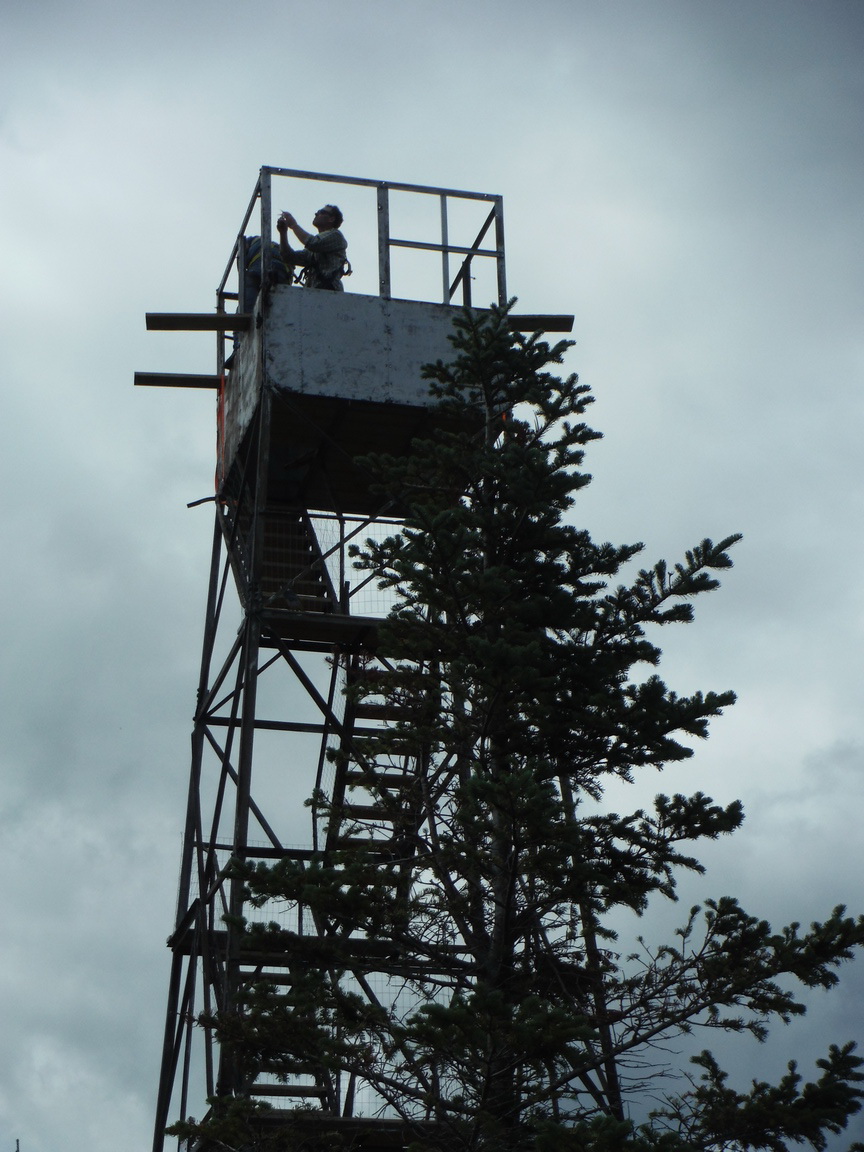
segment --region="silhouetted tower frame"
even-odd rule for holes
[[[148,329],[216,331],[216,374],[195,376],[137,373],[135,383],[213,389],[217,392],[218,453],[213,540],[176,916],[170,943],[172,961],[153,1149],[161,1152],[167,1123],[202,1111],[210,1097],[250,1094],[293,1107],[307,1102],[322,1121],[362,1135],[366,1149],[401,1144],[400,1125],[385,1118],[359,1115],[357,1078],[310,1065],[283,1083],[262,1076],[249,1083],[200,1017],[229,1008],[246,980],[272,980],[284,987],[308,965],[324,966],[337,929],[298,905],[277,910],[288,940],[283,952],[260,955],[241,947],[244,887],[230,875],[231,860],[324,859],[335,848],[357,843],[387,859],[394,832],[393,815],[362,801],[364,773],[377,772],[398,799],[413,771],[409,757],[399,767],[359,764],[351,742],[355,736],[398,719],[372,699],[356,705],[343,690],[386,656],[376,651],[377,627],[388,606],[374,600],[368,579],[351,579],[349,543],[398,525],[398,510],[374,496],[359,458],[373,451],[408,452],[412,439],[432,418],[420,366],[448,355],[454,302],[471,307],[475,261],[493,265],[496,300],[506,303],[503,207],[501,196],[263,167],[218,288],[215,314],[147,314]],[[247,232],[257,225],[262,237],[272,237],[274,185],[292,180],[292,194],[320,182],[373,192],[377,219],[378,295],[311,291],[288,285],[270,286],[271,245],[261,245],[264,290],[254,300],[243,276]],[[441,302],[393,297],[392,253],[397,248],[440,254]],[[393,237],[390,206],[395,193],[437,200],[439,235],[434,241]],[[339,939],[340,962],[355,956],[358,987],[374,997],[369,970],[394,973],[377,941],[354,937]],[[454,242],[452,205],[479,209],[478,226],[468,244]],[[573,317],[531,316],[512,319],[519,328],[569,331]],[[295,841],[304,800],[314,791],[329,801],[323,809],[306,809],[304,843]],[[276,1107],[270,1122],[284,1122],[286,1112]],[[261,748],[275,739],[276,751]]]

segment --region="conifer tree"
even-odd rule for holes
[[[591,478],[583,471],[583,452],[596,435],[583,420],[592,397],[576,377],[553,374],[568,347],[512,332],[505,309],[463,314],[455,326],[453,360],[427,369],[442,417],[406,458],[369,458],[382,494],[397,502],[405,517],[401,531],[357,549],[356,564],[394,592],[395,605],[379,634],[380,660],[351,682],[353,699],[386,703],[394,721],[356,741],[349,754],[367,771],[363,784],[392,829],[389,857],[357,844],[302,866],[288,862],[242,869],[253,903],[300,899],[345,937],[383,941],[401,964],[386,997],[370,995],[355,961],[331,959],[285,991],[264,984],[251,990],[240,1014],[214,1023],[249,1068],[287,1077],[311,1061],[352,1070],[414,1128],[418,1149],[498,1152],[783,1150],[805,1141],[820,1151],[861,1107],[861,1062],[850,1045],[830,1048],[813,1083],[804,1083],[793,1063],[780,1083],[733,1088],[713,1055],[705,1050],[649,1116],[644,1097],[660,1098],[658,1050],[695,1031],[748,1033],[757,1040],[804,1011],[799,989],[830,988],[864,939],[864,921],[836,907],[822,923],[774,929],[726,895],[692,909],[672,942],[630,948],[616,938],[613,922],[622,909],[649,917],[652,899],[675,899],[677,874],[702,871],[694,845],[734,832],[744,819],[740,802],[719,805],[702,792],[657,796],[652,807],[623,814],[604,809],[605,788],[686,759],[734,696],[730,691],[677,695],[658,675],[657,629],[693,620],[693,599],[716,588],[738,536],[699,542],[676,564],[633,565],[642,545],[597,544],[575,522],[574,499]],[[414,767],[397,793],[372,767],[389,761]],[[247,925],[256,949],[279,938],[276,926]],[[313,801],[326,816],[333,799]]]

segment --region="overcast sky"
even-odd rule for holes
[[[592,421],[606,436],[589,454],[595,483],[576,508],[578,520],[603,539],[646,542],[644,560],[674,559],[704,536],[744,532],[722,590],[701,604],[696,625],[664,636],[666,677],[678,691],[735,688],[741,697],[688,767],[647,781],[623,805],[668,789],[702,789],[725,803],[740,795],[749,813],[744,831],[708,852],[709,872],[685,896],[737,894],[749,910],[777,921],[823,917],[838,901],[862,911],[864,737],[860,701],[864,668],[862,166],[864,3],[853,0],[335,0],[319,3],[47,0],[4,5],[0,23],[0,371],[2,375],[2,773],[0,777],[0,1152],[107,1152],[149,1148],[158,1070],[194,699],[213,507],[185,508],[213,489],[213,394],[132,389],[133,370],[213,371],[213,337],[145,333],[144,311],[208,310],[261,164],[504,194],[510,288],[523,311],[574,311],[576,345],[567,362],[597,394]],[[809,1018],[742,1059],[747,1074],[775,1078],[794,1055],[808,1071],[828,1042],[864,1038],[864,964],[846,967],[841,989],[814,1000]],[[359,253],[371,223],[347,217],[344,230]],[[284,203],[308,223],[318,202]],[[665,911],[640,929],[650,936],[669,922]]]

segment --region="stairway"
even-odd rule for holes
[[[286,608],[297,611],[318,613],[335,611],[338,602],[312,526],[305,512],[268,508],[264,518],[264,534],[260,586],[263,603],[269,608]]]
[[[392,731],[399,720],[406,718],[405,708],[368,689],[374,684],[375,666],[366,664],[349,672],[348,687],[356,687],[361,680],[366,682],[366,690],[360,700],[349,699],[346,709],[346,737],[343,741],[332,794],[332,809],[327,836],[327,849],[343,850],[355,848],[390,860],[407,859],[414,855],[413,834],[422,818],[418,786],[418,748]],[[377,735],[387,741],[379,745]]]

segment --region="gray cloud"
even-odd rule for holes
[[[597,392],[593,420],[605,434],[588,459],[596,480],[575,512],[598,537],[646,542],[645,560],[676,556],[704,535],[744,530],[735,568],[689,628],[661,635],[669,681],[679,689],[736,687],[741,698],[688,766],[642,781],[623,803],[682,787],[745,800],[749,818],[740,836],[708,851],[709,873],[685,897],[736,891],[755,913],[807,920],[860,893],[862,610],[860,589],[861,239],[862,8],[849,0],[816,6],[804,0],[640,3],[413,0],[334,0],[316,14],[296,3],[149,5],[131,10],[92,1],[10,9],[0,91],[2,470],[3,739],[0,814],[4,850],[0,1141],[28,1152],[146,1146],[153,1110],[168,967],[164,944],[173,910],[211,527],[208,508],[185,508],[212,487],[214,431],[210,396],[133,391],[133,369],[209,371],[212,339],[144,333],[144,310],[207,310],[261,163],[503,192],[507,219],[510,286],[525,310],[575,311],[577,344],[567,361]],[[741,1057],[744,1074],[769,1076],[790,1056],[862,1034],[860,965],[776,1048]],[[359,202],[345,225],[355,253],[369,249]],[[668,913],[658,909],[650,927],[660,933]]]

